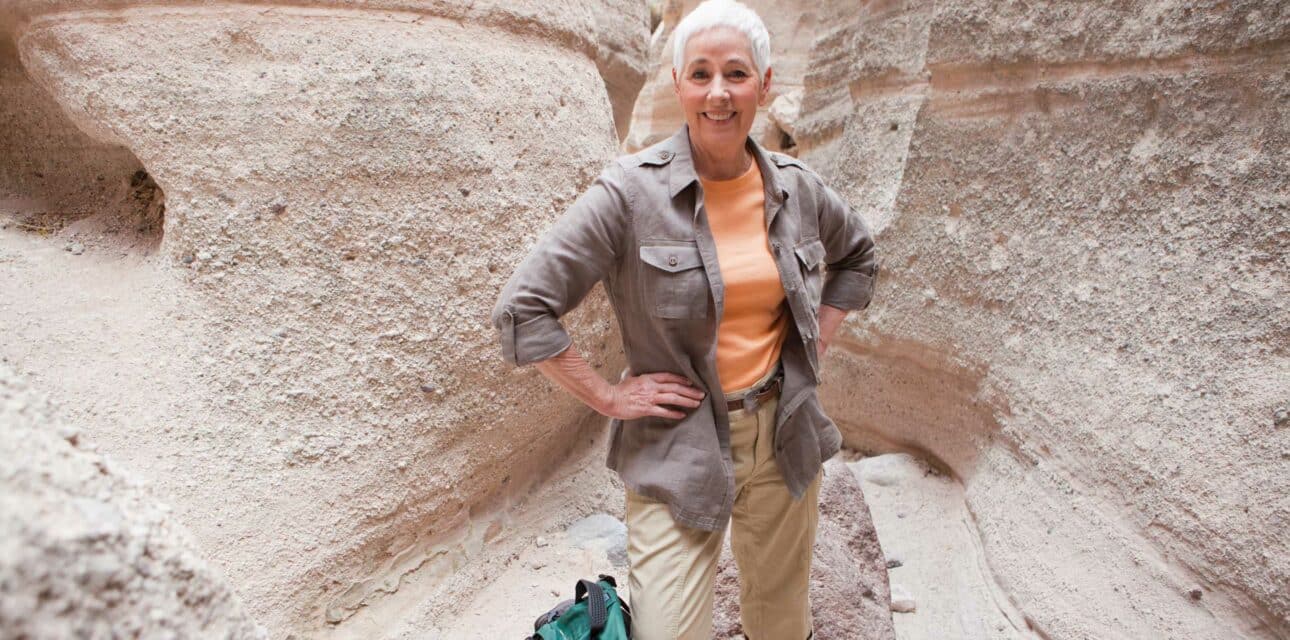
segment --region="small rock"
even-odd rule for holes
[[[72,242],[65,246],[65,250],[69,251],[74,255],[81,255],[84,251],[84,247],[81,243],[77,242]]]
[[[586,517],[571,524],[566,532],[573,546],[580,548],[599,548],[605,550],[610,560],[617,566],[625,566],[627,562],[626,548],[627,536],[627,528],[623,522],[608,514],[600,513]]]
[[[276,215],[280,215],[286,211],[286,205],[282,203],[274,203],[270,208],[271,212]]]
[[[561,594],[560,593],[558,589],[551,589],[550,592],[553,597],[557,597]]]
[[[889,557],[886,561],[886,565],[887,569],[891,569],[898,568],[903,566],[903,561],[897,558],[893,558]]]
[[[1199,587],[1193,587],[1188,593],[1188,594],[1192,600],[1197,601],[1201,600],[1203,596],[1203,590]]]
[[[208,261],[212,259],[213,255],[211,252],[203,250],[204,251],[199,251],[196,255],[197,259],[203,261]]]
[[[542,548],[548,546],[547,540],[543,537],[538,537],[535,543],[537,547]]]
[[[1274,411],[1274,425],[1278,428],[1282,428],[1290,426],[1290,410],[1285,407],[1280,407]]]
[[[891,584],[891,611],[901,613],[911,613],[916,611],[916,603],[912,596],[903,586],[896,584]]]

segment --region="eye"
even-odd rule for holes
[[[705,70],[696,70],[691,73],[691,78],[699,80],[707,79],[709,73]]]
[[[745,79],[750,77],[748,73],[742,70],[735,70],[727,74],[731,77],[737,79]]]

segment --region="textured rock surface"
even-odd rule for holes
[[[183,497],[180,514],[273,633],[320,632],[400,590],[414,571],[443,585],[507,526],[507,508],[549,472],[549,461],[581,453],[589,429],[602,428],[575,399],[552,392],[533,368],[513,373],[502,363],[487,313],[503,281],[532,242],[615,155],[614,103],[633,102],[649,18],[644,5],[618,0],[589,3],[504,2],[136,3],[36,0],[6,4],[4,11],[24,71],[89,139],[138,159],[165,195],[162,264],[148,265],[174,297],[146,310],[151,315],[200,319],[205,329],[176,351],[197,369],[156,387],[194,395],[158,397],[148,425],[105,411],[92,419],[105,447],[132,468],[150,469],[157,459],[176,460],[183,473],[155,473],[160,489]],[[616,372],[616,346],[602,297],[597,293],[567,323],[595,364]],[[33,370],[113,371],[113,357],[18,342],[3,348]],[[48,377],[69,392],[93,385],[75,378]],[[115,398],[69,394],[91,405]]]
[[[80,638],[121,637],[247,639],[266,637],[264,629],[255,625],[228,584],[200,556],[184,530],[175,524],[168,508],[158,503],[148,490],[96,449],[79,429],[56,420],[49,402],[31,389],[7,362],[0,361],[0,628],[5,638]]]
[[[1266,638],[1290,635],[1290,540],[1283,533],[1290,518],[1289,430],[1275,427],[1275,410],[1286,403],[1290,216],[1287,187],[1290,9],[1284,2],[968,3],[871,3],[816,39],[797,131],[804,157],[876,224],[884,268],[876,305],[846,326],[827,367],[824,394],[850,445],[873,450],[909,450],[928,456],[960,480],[992,574],[1035,633],[1047,638],[1131,637]]]
[[[820,486],[818,527],[812,563],[810,595],[814,620],[814,639],[819,640],[847,640],[861,638],[868,640],[892,640],[896,639],[890,609],[890,592],[884,556],[859,481],[839,457],[825,464],[826,475]],[[733,640],[743,638],[739,614],[739,577],[727,532],[718,569],[714,610],[714,632],[717,638]]]
[[[907,454],[887,454],[847,463],[861,481],[886,558],[892,593],[892,611],[913,611],[913,615],[893,615],[896,637],[905,640],[936,640],[947,638],[990,640],[1021,640],[1033,637],[1022,613],[1016,609],[990,573],[977,529],[973,526],[961,483]]]
[[[131,232],[140,231],[154,240],[160,237],[160,211],[152,206],[156,192],[138,160],[123,147],[95,141],[76,128],[50,96],[30,80],[21,64],[8,19],[0,9],[0,215],[8,216],[24,229],[47,234],[92,214],[105,214],[104,220]]]

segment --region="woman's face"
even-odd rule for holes
[[[742,149],[753,123],[758,106],[765,103],[770,85],[771,71],[767,70],[764,78],[759,78],[754,64],[750,43],[742,33],[730,27],[714,27],[692,35],[686,43],[683,57],[684,66],[681,70],[673,69],[674,87],[688,123],[691,143],[711,153],[729,152],[736,148]]]

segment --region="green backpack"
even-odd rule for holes
[[[629,605],[619,598],[616,589],[616,582],[612,576],[600,574],[598,583],[580,579],[575,588],[575,599],[564,601],[537,619],[534,624],[535,634],[525,640],[630,640],[631,617]]]

